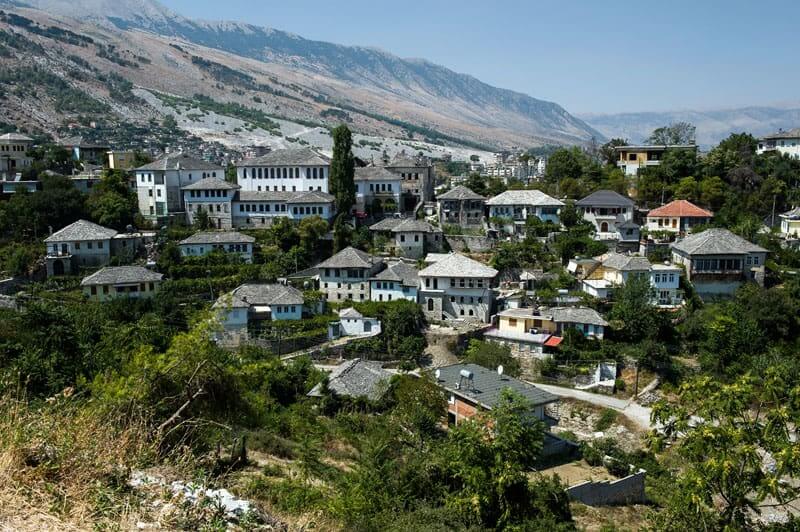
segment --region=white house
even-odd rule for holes
[[[800,128],[796,128],[786,131],[782,130],[758,140],[757,153],[761,154],[773,151],[784,154],[796,159],[800,159]]]
[[[386,233],[391,235],[394,249],[399,256],[410,258],[420,258],[430,251],[437,251],[441,248],[443,241],[442,231],[424,220],[418,220],[414,218],[387,218],[371,226],[369,230],[375,233]]]
[[[48,275],[61,275],[74,272],[79,267],[97,267],[107,265],[111,257],[111,240],[117,235],[117,231],[85,220],[78,220],[47,237],[44,241],[47,252]]]
[[[231,229],[233,216],[233,201],[240,186],[216,177],[207,177],[196,182],[182,187],[187,223],[193,225],[199,212],[204,211],[210,219],[212,227],[219,229]]]
[[[652,210],[647,214],[646,221],[646,228],[650,231],[665,231],[673,233],[689,233],[693,227],[709,223],[713,218],[713,213],[701,208],[686,200],[676,200]]]
[[[353,308],[339,310],[338,334],[333,334],[334,337],[347,336],[362,336],[379,334],[381,331],[381,322],[376,318],[365,317]]]
[[[416,303],[419,284],[418,269],[412,265],[401,261],[390,265],[369,279],[370,287],[370,299],[373,301],[393,301],[405,299]]]
[[[17,133],[7,133],[0,136],[0,178],[5,181],[13,181],[17,174],[31,166],[32,160],[28,152],[33,145],[33,139],[25,135]]]
[[[789,211],[783,213],[779,215],[781,219],[781,233],[784,238],[791,239],[797,239],[800,235],[800,206],[798,206]]]
[[[120,266],[116,267],[105,267],[83,279],[81,283],[84,295],[95,301],[105,301],[117,298],[126,298],[137,299],[150,298],[158,292],[163,278],[162,274],[157,273],[140,266]]]
[[[399,174],[393,172],[382,166],[355,167],[354,179],[356,190],[356,203],[354,207],[357,213],[366,213],[374,216],[383,213],[390,213],[399,212],[401,203],[402,185],[402,180]]]
[[[317,265],[320,281],[320,290],[324,293],[327,300],[336,302],[350,300],[361,301],[370,300],[370,286],[369,279],[382,269],[384,265],[380,258],[374,257],[363,251],[350,247],[348,247]]]
[[[493,297],[492,284],[498,273],[495,269],[460,254],[451,253],[449,254],[429,254],[424,261],[430,265],[419,272],[420,286],[419,301],[428,317],[435,320],[462,319],[488,323],[492,312]]]
[[[153,221],[165,219],[170,216],[178,215],[182,216],[185,211],[183,188],[207,178],[224,178],[224,170],[221,166],[181,153],[166,155],[162,158],[140,167],[135,170],[135,179],[140,213],[147,219]]]
[[[726,229],[713,228],[697,233],[691,234],[671,245],[673,264],[683,265],[687,278],[691,282],[698,294],[707,296],[732,295],[743,282],[753,281],[763,286],[765,273],[764,266],[768,251],[738,236]]]
[[[252,263],[253,255],[253,245],[256,238],[234,231],[218,232],[198,232],[179,242],[179,246],[182,256],[187,257],[195,257],[204,256],[213,251],[217,250],[229,253],[234,253],[240,256],[245,263]]]
[[[618,146],[614,148],[617,158],[617,166],[624,171],[627,176],[636,176],[641,168],[651,167],[660,165],[664,156],[667,151],[677,150],[688,151],[697,151],[697,146],[693,144],[687,144],[683,145],[638,145]]]
[[[581,287],[583,291],[595,297],[603,299],[611,299],[615,289],[625,285],[632,276],[642,276],[647,277],[653,290],[651,304],[663,307],[673,307],[680,306],[683,302],[682,292],[679,290],[680,268],[674,265],[652,264],[646,257],[635,255],[626,255],[618,253],[609,253],[591,260],[584,270],[585,274],[581,282]]]
[[[244,160],[236,164],[237,174],[237,181],[243,191],[254,192],[289,192],[312,191],[329,192],[328,184],[330,165],[330,159],[309,148],[276,150],[259,157]]]
[[[635,204],[631,199],[612,190],[599,190],[576,202],[576,206],[584,219],[594,225],[596,232],[601,234],[618,233],[618,226],[626,222],[633,222]]]
[[[510,227],[515,232],[523,231],[528,218],[534,216],[543,221],[549,221],[555,224],[560,224],[559,215],[564,203],[538,190],[508,190],[486,201],[489,211],[490,218],[508,220],[509,224],[503,224],[507,231]]]
[[[325,220],[330,220],[335,216],[334,197],[324,192],[316,191],[295,192],[269,191],[257,192],[240,190],[232,203],[233,221],[233,227],[242,228],[268,226],[274,218],[282,217],[297,221],[314,216],[318,216]]]
[[[304,300],[302,292],[290,286],[279,284],[244,284],[218,298],[213,308],[217,311],[221,324],[226,332],[243,332],[263,321],[292,320],[298,320],[302,319]]]

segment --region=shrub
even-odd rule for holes
[[[618,416],[618,412],[609,408],[605,408],[601,413],[599,419],[595,422],[594,427],[594,431],[604,431],[608,429],[616,420]]]

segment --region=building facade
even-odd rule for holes
[[[650,231],[664,231],[684,234],[690,232],[693,227],[710,223],[713,218],[713,213],[701,208],[686,200],[676,200],[653,210],[648,213],[646,219],[646,228]]]
[[[81,285],[84,295],[94,301],[105,301],[117,298],[144,299],[153,297],[159,291],[163,276],[157,273],[140,266],[120,266],[116,267],[106,267],[83,279]]]
[[[318,265],[320,289],[328,301],[337,302],[352,300],[357,301],[370,300],[370,279],[383,269],[384,265],[381,259],[372,256],[367,253],[349,246]]]
[[[179,242],[179,248],[183,257],[202,257],[214,251],[221,251],[227,253],[238,255],[245,263],[252,263],[253,257],[253,246],[256,238],[234,231],[227,231],[223,232],[199,232]]]
[[[687,144],[689,145],[649,145],[627,146],[618,146],[614,148],[617,158],[617,166],[623,170],[627,176],[636,176],[641,168],[651,167],[660,165],[665,153],[669,150],[697,151],[697,145]]]
[[[608,190],[600,190],[576,202],[576,206],[584,219],[594,226],[597,233],[605,234],[610,233],[618,233],[618,225],[633,221],[635,204],[631,199],[616,192]]]
[[[233,201],[240,186],[216,177],[207,177],[199,181],[182,187],[183,199],[182,203],[186,210],[186,220],[188,224],[194,225],[200,212],[204,212],[208,217],[212,227],[216,229],[231,229],[233,225]]]
[[[419,300],[426,315],[433,320],[459,319],[489,323],[493,306],[493,283],[498,271],[463,255],[451,253],[446,255],[436,254],[427,255],[425,262],[431,264],[418,273],[420,281]]]
[[[564,205],[561,201],[551,197],[538,190],[508,190],[486,201],[489,211],[490,221],[501,220],[495,224],[503,227],[506,232],[519,234],[524,232],[528,218],[535,217],[544,222],[551,222],[560,226],[559,214]]]
[[[795,128],[787,131],[781,130],[776,133],[767,136],[761,139],[759,139],[756,152],[760,154],[771,152],[776,152],[796,159],[800,159],[800,128]]]
[[[400,176],[384,167],[378,166],[355,167],[354,179],[356,187],[356,203],[354,207],[356,214],[360,213],[377,216],[399,212],[401,206],[402,180]]]
[[[419,283],[418,271],[416,267],[412,265],[401,261],[390,265],[369,279],[370,287],[370,299],[373,301],[389,301],[406,300],[417,303]]]
[[[474,192],[470,189],[464,186],[458,186],[443,194],[437,196],[439,220],[441,226],[446,225],[455,225],[463,227],[482,227],[484,223],[486,198]]]
[[[309,148],[277,150],[258,157],[246,159],[236,164],[237,181],[243,191],[252,192],[296,192],[309,191],[330,192],[328,187],[330,166],[330,159]]]
[[[17,133],[7,133],[0,136],[0,179],[7,181],[13,181],[17,174],[31,167],[32,161],[29,152],[33,145],[33,139],[25,135]]]

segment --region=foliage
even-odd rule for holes
[[[124,172],[117,170],[106,170],[100,181],[93,189],[87,201],[87,207],[93,220],[101,225],[113,228],[121,231],[134,222],[134,216],[138,209],[138,204],[136,196],[128,186]]]
[[[504,373],[517,378],[521,372],[520,364],[518,359],[512,356],[511,351],[509,347],[495,342],[471,339],[464,353],[463,362],[475,364],[494,370],[496,370],[501,364],[504,368]]]
[[[685,122],[676,122],[667,126],[660,127],[653,131],[650,136],[646,141],[647,144],[660,145],[669,145],[694,144],[695,138],[696,127],[689,123]]]
[[[342,124],[332,131],[334,145],[330,168],[329,187],[330,192],[334,197],[336,211],[340,217],[349,215],[355,200],[354,167],[355,163],[352,151],[352,135],[349,128]]]

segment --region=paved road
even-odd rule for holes
[[[563,397],[569,397],[590,403],[598,406],[610,408],[620,412],[644,429],[654,428],[650,421],[651,409],[640,405],[631,401],[575,389],[540,383],[532,383],[537,387],[554,394]]]

